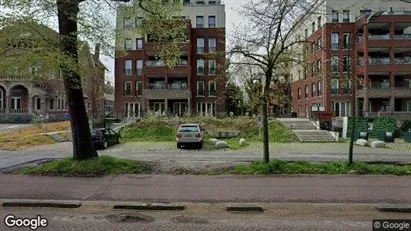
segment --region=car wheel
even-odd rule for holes
[[[181,144],[178,144],[177,142],[177,149],[181,149]]]
[[[108,146],[108,142],[104,140],[103,143],[103,149],[106,149]]]

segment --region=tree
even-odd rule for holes
[[[238,111],[242,108],[243,102],[243,92],[239,86],[235,83],[233,79],[230,79],[227,84],[225,93],[226,103],[227,112],[232,112],[236,115],[242,115],[242,110]]]
[[[262,0],[258,1],[252,1],[243,7],[242,14],[250,21],[249,26],[240,31],[236,31],[234,43],[235,45],[230,51],[231,55],[237,55],[234,64],[245,65],[255,67],[262,73],[261,80],[261,93],[260,98],[262,110],[263,134],[263,147],[264,161],[269,163],[269,144],[268,119],[267,120],[269,96],[272,82],[281,78],[281,64],[292,61],[297,56],[287,49],[293,44],[301,42],[302,41],[290,41],[292,33],[301,26],[302,22],[318,11],[321,1],[319,0]]]
[[[34,58],[31,61],[41,60],[41,57],[45,57],[52,63],[54,67],[58,66],[62,70],[68,103],[71,114],[71,126],[73,137],[73,158],[77,160],[83,160],[98,157],[98,155],[92,144],[90,131],[86,109],[84,104],[83,91],[81,84],[80,68],[79,64],[78,43],[79,35],[85,38],[91,38],[98,41],[104,41],[103,44],[109,47],[109,42],[105,41],[105,38],[108,34],[104,32],[108,21],[101,16],[105,8],[100,6],[108,2],[96,0],[30,0],[26,1],[12,0],[3,0],[3,6],[7,9],[3,10],[6,13],[0,17],[0,23],[2,28],[6,25],[13,24],[20,20],[24,22],[31,21],[39,22],[45,18],[53,18],[57,16],[59,34],[58,39],[59,50],[49,49],[45,46],[40,49],[32,50],[30,58]],[[176,13],[164,5],[162,0],[135,0],[135,6],[147,13],[147,24],[154,25],[150,22],[160,22],[159,20],[170,19],[170,15]],[[167,24],[156,28],[155,36],[160,44],[166,38],[175,39],[174,32],[180,29],[172,30],[164,26],[175,26],[174,21],[170,22],[161,21]],[[179,46],[174,43],[169,43],[171,48],[168,50],[164,48],[160,54],[170,66],[176,63],[176,58],[179,53]],[[51,41],[47,39],[45,34],[39,33],[39,35],[45,39],[36,41],[42,45]],[[172,1],[170,4],[178,5],[182,3]],[[81,15],[80,9],[82,6],[85,9]],[[48,66],[48,61],[43,63]]]

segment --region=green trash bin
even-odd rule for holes
[[[385,136],[386,132],[384,131],[379,131],[377,135],[377,139],[381,141],[384,141],[385,143]]]
[[[408,143],[411,143],[411,132],[405,132],[404,137],[404,141]]]

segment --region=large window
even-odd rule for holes
[[[196,28],[203,28],[204,26],[204,17],[202,16],[196,16]]]
[[[197,96],[204,96],[204,81],[197,81]]]
[[[5,94],[1,88],[0,91],[0,109],[3,109],[4,108],[3,104],[4,106],[4,102]]]
[[[208,74],[211,75],[215,75],[216,73],[216,60],[208,60]]]
[[[331,71],[334,72],[338,72],[338,67],[339,57],[337,56],[332,56],[331,61]]]
[[[217,50],[217,45],[216,38],[208,38],[208,49],[209,53],[214,52]]]
[[[134,23],[132,18],[131,17],[128,17],[124,18],[124,23],[123,21],[124,29],[128,29],[133,28]]]
[[[345,23],[350,22],[350,11],[348,10],[343,10],[342,17],[343,22]]]
[[[337,33],[332,33],[331,36],[331,49],[334,50],[338,50],[339,48],[339,34]]]
[[[54,99],[50,99],[49,102],[49,108],[50,110],[54,110]]]
[[[210,83],[209,81],[209,89],[208,87],[209,92],[209,96],[216,96],[216,83],[215,81],[211,81]]]
[[[124,75],[127,76],[131,76],[132,74],[132,60],[125,60],[124,63]]]
[[[313,34],[316,30],[315,23],[313,20],[312,25],[312,32]]]
[[[132,96],[132,83],[131,81],[127,81],[123,84],[125,84],[124,87],[124,95],[127,96]]]
[[[308,98],[309,96],[309,89],[308,85],[305,85],[305,98]]]
[[[334,78],[332,79],[331,80],[331,93],[332,95],[336,95],[338,94],[339,86],[339,80],[335,78]]]
[[[143,23],[144,18],[142,17],[137,17],[136,20],[136,25],[137,27],[142,25]]]
[[[320,15],[317,19],[317,28],[320,29],[322,25],[321,26],[322,21],[321,23],[321,17]]]
[[[332,10],[332,22],[339,22],[339,15],[338,11],[334,10]]]
[[[343,59],[343,72],[347,72],[348,68],[350,68],[351,64],[351,60],[350,57],[346,56],[344,56]]]
[[[214,16],[209,16],[208,19],[208,27],[211,28],[215,28],[216,26],[216,17]]]
[[[350,40],[349,42],[350,36],[350,34],[348,33],[344,33],[343,36],[343,49],[348,49],[350,45]]]
[[[205,45],[204,38],[197,38],[197,53],[199,54],[204,53],[205,49],[205,47],[204,49]]]
[[[136,63],[136,74],[138,75],[142,75],[143,63],[143,61],[141,60],[137,60]]]
[[[317,95],[320,96],[322,95],[322,92],[321,81],[318,81],[317,84]]]
[[[200,75],[204,75],[204,60],[202,59],[198,59],[197,62],[197,74]]]
[[[300,100],[301,94],[301,88],[298,88],[298,92],[297,99]]]
[[[141,96],[142,94],[143,86],[143,82],[141,81],[137,81],[136,84],[136,94],[137,96]]]
[[[312,97],[315,97],[317,92],[316,89],[316,83],[314,83],[316,82],[312,83],[311,93]]]
[[[142,50],[143,48],[143,39],[141,38],[137,38],[136,41],[136,49],[138,50]]]
[[[124,44],[124,49],[127,50],[132,50],[133,44],[132,45],[132,40],[130,38],[126,38]]]

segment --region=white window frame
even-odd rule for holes
[[[132,83],[132,81],[125,81],[124,84],[124,96],[129,97],[133,96]],[[130,87],[130,93],[128,96],[127,91],[127,87],[129,83]]]
[[[204,16],[198,15],[196,17],[196,28],[200,28],[204,28]],[[199,20],[201,17],[202,21],[202,24],[199,24]],[[201,26],[199,27],[199,25],[203,25]]]
[[[217,63],[215,59],[211,59],[213,60],[208,60],[208,75],[216,75],[217,73]],[[214,64],[214,71],[213,73],[211,72],[212,64]]]
[[[198,38],[197,39],[197,54],[201,54],[205,52],[205,39],[204,37],[200,37]]]
[[[217,19],[216,15],[209,15],[208,18],[208,27],[210,28],[216,28],[217,26]],[[212,27],[210,25],[210,19],[213,18],[214,16],[214,26]]]
[[[136,96],[142,96],[143,92],[142,94],[143,90],[143,81],[136,81]],[[140,87],[139,88],[138,84],[141,83],[141,89],[139,89]],[[141,94],[138,94],[138,91],[141,90]]]
[[[214,38],[208,38],[208,49],[209,53],[216,52],[217,50],[217,38],[213,37]]]
[[[123,28],[125,29],[129,29],[134,28],[134,21],[132,17],[125,17],[123,20]]]
[[[205,85],[204,81],[200,80],[202,81],[197,81],[196,86],[197,84],[197,97],[204,97],[205,95]],[[200,83],[202,83],[202,93],[204,93],[200,95],[199,92],[200,94]]]
[[[142,50],[143,48],[143,38],[136,38],[136,50]]]
[[[203,59],[197,59],[197,65],[196,69],[197,75],[204,75],[205,73],[205,60]],[[199,69],[201,66],[203,70],[201,74],[199,71]]]
[[[132,50],[133,48],[133,42],[131,38],[126,38],[124,41],[124,49],[127,50]]]
[[[18,97],[9,97],[11,98],[10,103],[10,109],[16,110],[21,109],[22,104],[21,99],[23,97],[19,96],[16,96]]]
[[[143,73],[143,60],[136,60],[136,74],[138,75],[142,75]]]
[[[216,95],[217,91],[217,85],[215,81],[210,81],[208,84],[208,96],[211,97],[216,97],[217,93]],[[214,85],[214,95],[211,95],[211,86]]]
[[[124,76],[131,76],[133,75],[132,71],[133,73],[132,68],[132,61],[131,59],[128,59],[124,60]],[[127,72],[128,69],[131,72]],[[130,66],[130,68],[127,67]],[[131,65],[126,65],[129,64]]]

